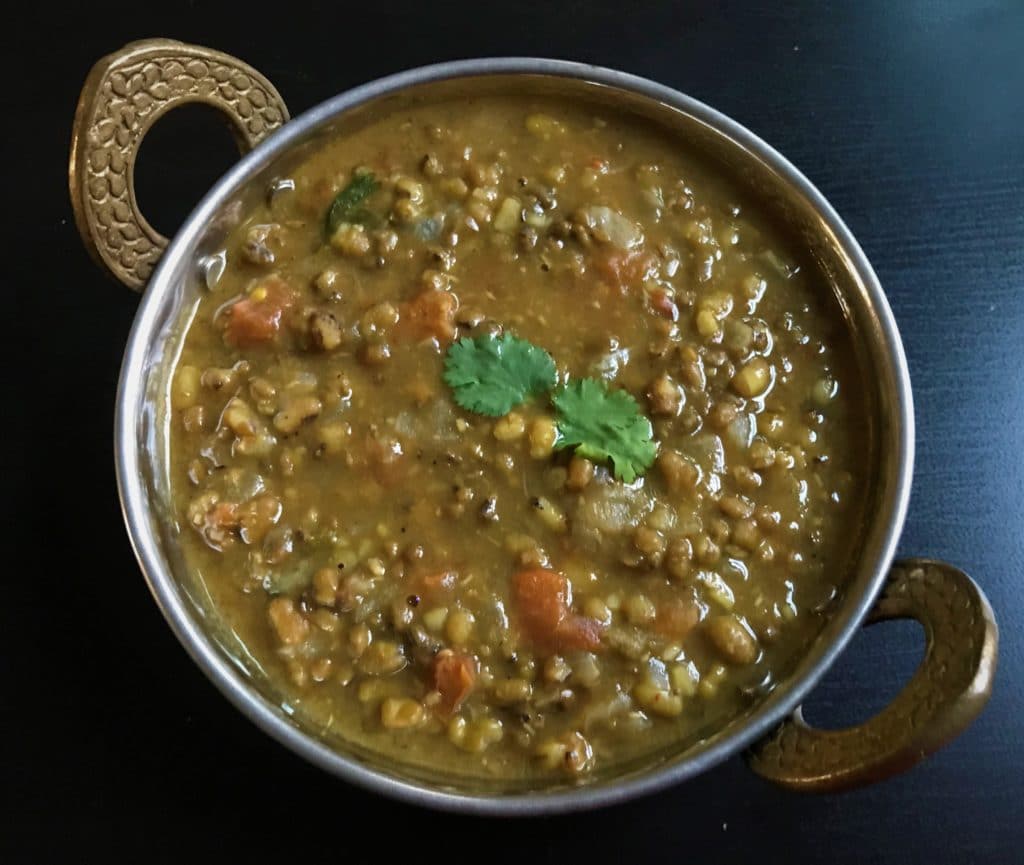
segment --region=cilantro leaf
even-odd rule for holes
[[[556,448],[575,447],[578,455],[600,462],[611,461],[617,479],[631,483],[653,463],[657,451],[650,420],[642,414],[636,400],[624,390],[609,390],[604,381],[590,378],[571,382],[554,393],[552,400],[558,412],[558,426],[561,436]]]
[[[353,178],[335,197],[328,211],[326,221],[328,235],[333,234],[341,224],[346,223],[366,222],[372,219],[373,215],[360,206],[364,200],[379,188],[379,184],[376,180],[373,173],[364,171],[355,174]]]
[[[463,408],[478,413],[493,416],[501,416],[531,396],[545,392],[555,385],[557,377],[553,359],[542,349],[509,333],[498,337],[486,335],[472,339],[464,338],[448,347],[445,363],[444,380],[453,389],[456,402]]]

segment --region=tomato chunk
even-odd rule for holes
[[[284,281],[274,276],[260,282],[250,293],[227,308],[224,313],[226,321],[224,335],[226,342],[237,347],[247,347],[273,340],[279,331],[284,312],[296,303],[294,293]]]
[[[450,591],[454,587],[457,580],[457,574],[450,570],[439,570],[422,573],[411,582],[416,594],[427,599],[433,599]]]
[[[366,451],[370,470],[379,484],[385,487],[390,487],[406,479],[410,468],[409,462],[406,458],[400,441],[395,437],[367,435],[366,440]]]
[[[663,290],[657,290],[648,295],[648,302],[651,310],[662,317],[673,321],[677,321],[679,317],[678,308],[673,297]]]
[[[528,637],[540,648],[551,651],[560,651],[576,649],[596,650],[600,648],[604,627],[599,621],[575,614],[571,608],[571,586],[563,575],[551,570],[536,568],[519,572],[513,576],[513,592],[522,628]]]
[[[423,292],[410,302],[404,304],[399,326],[400,336],[416,340],[433,337],[444,343],[451,342],[456,334],[455,315],[458,308],[458,300],[453,293],[442,290],[432,289]]]
[[[626,250],[614,249],[596,261],[597,270],[604,279],[613,285],[623,289],[635,287],[650,275],[656,264],[654,255],[641,249]]]
[[[696,596],[691,594],[687,597],[673,597],[657,605],[657,612],[654,624],[654,630],[667,637],[675,639],[682,639],[700,622],[704,611]]]
[[[441,695],[440,708],[444,714],[450,715],[457,711],[474,688],[478,671],[478,664],[475,656],[445,648],[435,656],[432,668],[432,685]]]

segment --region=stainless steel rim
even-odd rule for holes
[[[272,737],[313,763],[352,783],[411,803],[467,813],[518,816],[576,811],[615,803],[648,794],[701,773],[761,738],[798,706],[851,639],[871,607],[893,557],[909,501],[914,443],[912,398],[906,359],[892,313],[875,273],[854,237],[824,197],[788,160],[741,125],[700,102],[670,88],[636,76],[601,67],[565,61],[533,58],[491,58],[438,64],[414,69],[371,82],[325,101],[290,122],[235,165],[204,197],[168,248],[145,293],[129,337],[119,381],[115,421],[115,454],[119,495],[132,546],[151,591],[172,630],[202,670],[235,706]],[[898,425],[898,467],[888,523],[877,551],[872,584],[843,607],[844,625],[808,670],[779,689],[736,733],[682,762],[605,784],[547,793],[476,796],[431,788],[373,771],[291,726],[271,705],[255,694],[191,615],[149,529],[149,504],[141,478],[144,455],[139,445],[137,408],[144,400],[146,357],[164,294],[175,289],[170,276],[177,262],[219,207],[257,171],[298,142],[305,133],[357,105],[413,85],[454,78],[495,74],[518,74],[580,79],[639,94],[679,110],[721,132],[769,166],[812,204],[831,231],[866,290],[896,386],[892,423]]]

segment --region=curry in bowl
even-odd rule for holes
[[[687,744],[722,726],[775,687],[805,653],[839,594],[862,521],[869,434],[863,382],[833,288],[793,242],[717,168],[661,128],[618,112],[537,96],[492,96],[410,105],[318,146],[234,231],[190,320],[171,382],[171,485],[180,546],[218,612],[289,707],[309,728],[407,764],[455,776],[505,779],[586,778],[673,743]]]

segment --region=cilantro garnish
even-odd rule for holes
[[[365,199],[378,189],[379,185],[373,173],[364,171],[355,174],[353,178],[335,197],[328,211],[326,221],[328,235],[333,234],[339,226],[345,223],[365,223],[373,219],[373,215],[360,206]]]
[[[610,461],[617,478],[629,484],[653,464],[657,449],[650,420],[642,414],[636,400],[624,390],[609,390],[602,380],[588,378],[571,382],[553,394],[552,400],[558,412],[559,448],[575,447],[578,455],[597,461]]]
[[[630,484],[653,463],[657,451],[651,423],[632,396],[624,390],[610,390],[603,380],[588,378],[571,382],[554,391],[551,398],[557,411],[558,449],[573,447],[579,455],[600,462],[610,462],[618,479]],[[558,381],[554,361],[547,352],[525,340],[506,334],[499,337],[491,335],[463,339],[449,346],[445,361],[444,380],[452,388],[456,402],[464,409],[485,415],[502,416],[527,399],[553,389]]]
[[[478,413],[493,416],[502,416],[531,396],[545,392],[555,385],[557,378],[554,362],[548,353],[527,341],[507,333],[499,337],[484,335],[473,339],[465,338],[449,346],[445,362],[444,380],[453,389],[456,402],[463,408]]]

